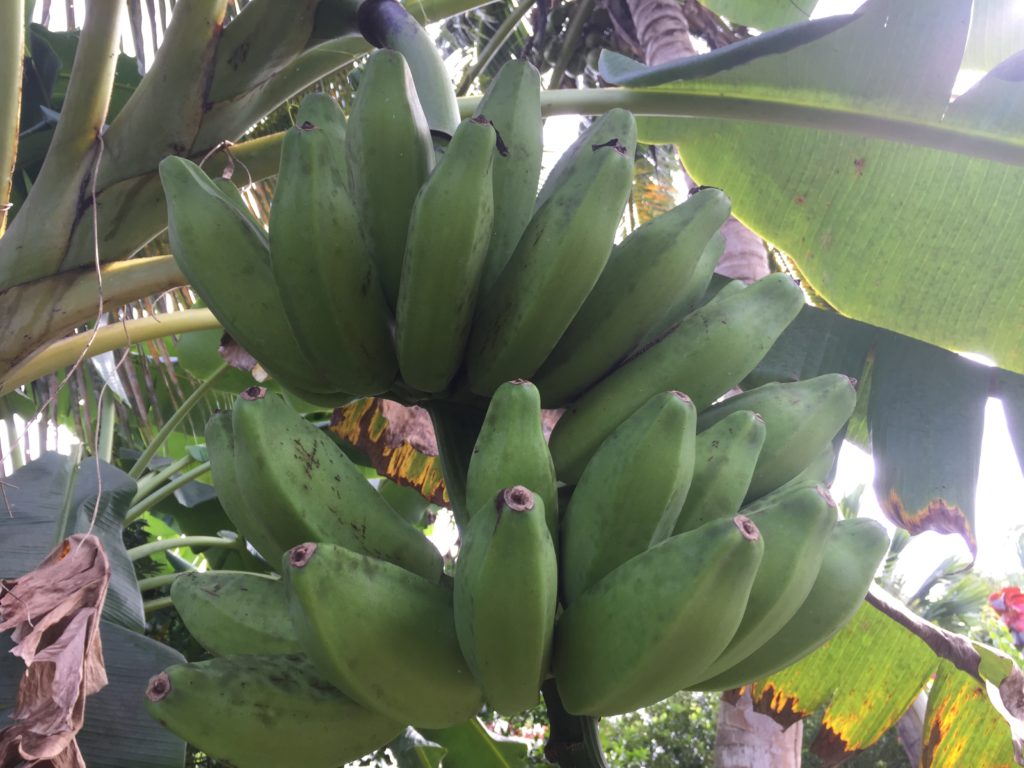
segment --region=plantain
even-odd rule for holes
[[[558,588],[558,569],[555,548],[546,524],[544,504],[540,496],[521,485],[504,489],[478,509],[462,534],[454,581],[454,621],[461,650],[483,692],[486,702],[502,715],[510,716],[537,705],[541,683],[548,674]]]
[[[437,393],[446,389],[459,368],[471,326],[494,217],[491,169],[495,152],[495,130],[485,118],[472,118],[461,122],[446,151],[418,193],[412,210],[396,308],[396,345],[403,382],[422,392]]]

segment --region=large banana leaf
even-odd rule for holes
[[[1017,55],[994,69],[969,92],[949,103],[973,11],[969,0],[870,0],[855,14],[799,24],[701,56],[650,70],[614,54],[603,57],[602,72],[607,80],[636,89],[700,97],[724,115],[732,104],[745,119],[649,118],[639,121],[643,140],[678,144],[689,172],[698,182],[728,189],[736,216],[789,254],[814,289],[842,313],[949,349],[986,354],[1004,368],[1024,373],[1024,347],[1019,340],[1024,321],[1024,279],[1019,248],[1024,218],[1021,117],[1024,106],[1024,55]]]
[[[866,602],[846,627],[829,642],[797,664],[751,685],[755,708],[786,726],[824,707],[822,726],[811,748],[828,765],[835,765],[851,754],[869,747],[902,716],[922,690],[930,691],[924,726],[922,768],[969,766],[1004,768],[1014,765],[1021,738],[1021,673],[1006,656],[922,621],[880,594],[874,604],[884,604],[884,612]],[[898,622],[892,618],[897,612],[902,616]]]

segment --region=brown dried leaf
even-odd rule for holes
[[[110,577],[110,565],[97,536],[77,533],[64,540],[36,569],[17,579],[0,580],[0,631],[10,631],[15,644],[11,653],[22,658],[27,668],[21,680],[13,719],[16,724],[0,730],[0,768],[22,764],[58,768],[86,768],[74,738],[83,725],[85,698],[107,684],[98,627]]]

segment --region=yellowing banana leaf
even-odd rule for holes
[[[1000,653],[923,621],[886,594],[874,591],[852,620],[829,642],[798,663],[750,686],[755,708],[787,726],[824,706],[821,728],[811,748],[828,765],[836,765],[851,754],[869,747],[903,715],[923,688],[930,693],[924,737],[924,757],[921,767],[984,766],[991,768],[1014,765],[1015,751],[1021,745],[1022,677],[1011,661]],[[967,754],[972,759],[957,763]]]
[[[441,764],[441,768],[525,768],[527,761],[528,745],[522,740],[498,736],[488,731],[478,718],[474,718],[460,725],[443,729],[423,729],[422,734],[430,740],[439,744],[447,750]]]
[[[791,256],[814,289],[843,314],[947,348],[986,354],[1004,368],[1024,373],[1024,347],[1019,340],[1024,321],[1024,276],[1018,251],[1024,217],[1021,116],[1024,111],[1024,56],[1018,54],[994,69],[969,92],[949,102],[971,20],[971,0],[870,0],[857,13],[798,24],[676,63],[647,69],[620,56],[604,55],[601,72],[608,81],[658,95],[680,96],[678,115],[690,105],[720,115],[732,113],[744,119],[657,117],[638,121],[642,140],[678,144],[686,167],[699,183],[722,187],[730,194],[735,215]]]
[[[445,492],[442,470],[429,417],[422,409],[405,407],[393,402],[375,398],[365,398],[336,410],[330,429],[339,437],[367,454],[374,469],[381,475],[402,484],[415,488],[432,503],[444,506],[448,504]]]
[[[4,496],[0,503],[0,578],[16,577],[35,568],[58,541],[73,533],[87,531],[95,514],[95,525],[91,531],[101,539],[111,567],[111,577],[103,612],[103,619],[141,633],[144,625],[142,602],[133,568],[122,539],[123,522],[136,490],[136,483],[122,471],[108,464],[87,459],[74,471],[68,457],[47,451],[38,459],[27,464],[4,481]]]

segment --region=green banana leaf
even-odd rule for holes
[[[923,737],[925,746],[921,768],[976,766],[995,768],[1014,765],[1015,746],[1020,747],[1021,706],[1011,703],[1014,713],[1007,712],[1005,701],[1013,702],[1022,692],[1020,672],[1006,656],[914,617],[906,620],[917,625],[917,634],[891,617],[890,610],[910,614],[897,606],[883,611],[865,602],[851,621],[832,640],[798,663],[751,685],[754,708],[787,726],[824,707],[823,721],[811,748],[829,766],[871,745],[903,715],[917,697],[931,683]],[[879,598],[893,607],[894,599]],[[998,690],[1002,681],[1005,694]]]
[[[108,682],[107,686],[86,700],[84,724],[76,739],[89,768],[182,768],[185,756],[185,743],[150,717],[140,702],[149,678],[169,666],[186,660],[178,652],[151,639],[106,621],[101,624],[101,639]],[[13,708],[19,680],[25,668],[20,660],[9,653],[11,645],[9,635],[0,635],[0,729],[9,723],[7,710]]]
[[[72,533],[88,531],[96,509],[94,532],[101,540],[111,568],[111,577],[103,613],[103,619],[140,633],[144,626],[142,603],[133,567],[121,537],[124,518],[136,490],[136,482],[113,466],[90,459],[73,468],[69,457],[48,452],[17,471],[5,481],[6,510],[0,517],[0,578],[14,578],[35,568],[58,542]]]
[[[894,523],[915,534],[925,530],[961,534],[972,553],[976,548],[974,508],[985,404],[989,396],[1002,398],[1010,434],[1018,447],[1024,444],[1024,375],[987,367],[937,347],[847,318],[833,312],[806,306],[749,377],[745,385],[810,378],[825,373],[840,372],[858,379],[859,402],[846,437],[872,453],[876,468],[875,488],[881,507]],[[1024,470],[1024,454],[1018,448],[1018,458]]]
[[[816,291],[843,314],[946,348],[984,353],[1004,368],[1024,373],[1024,345],[1020,345],[1020,328],[1024,326],[1024,275],[1018,253],[1023,217],[1020,119],[1024,57],[1017,55],[994,69],[974,88],[950,104],[950,95],[966,40],[972,7],[970,0],[870,0],[857,13],[803,23],[662,67],[647,69],[616,54],[602,56],[601,72],[607,81],[637,89],[700,96],[724,113],[726,104],[757,105],[762,121],[653,117],[638,121],[643,141],[678,144],[689,173],[699,182],[728,189],[736,216],[787,253]]]
[[[1015,0],[974,0],[971,22],[971,26],[963,63],[965,68],[987,71],[1009,56],[1024,48],[1024,16]]]
[[[460,725],[443,729],[421,729],[421,733],[429,740],[440,745],[447,751],[441,763],[442,768],[524,768],[527,764],[528,745],[522,740],[498,736],[489,732],[476,717]]]
[[[734,23],[756,28],[762,30],[769,30],[807,20],[817,4],[817,0],[701,0],[701,4]]]

